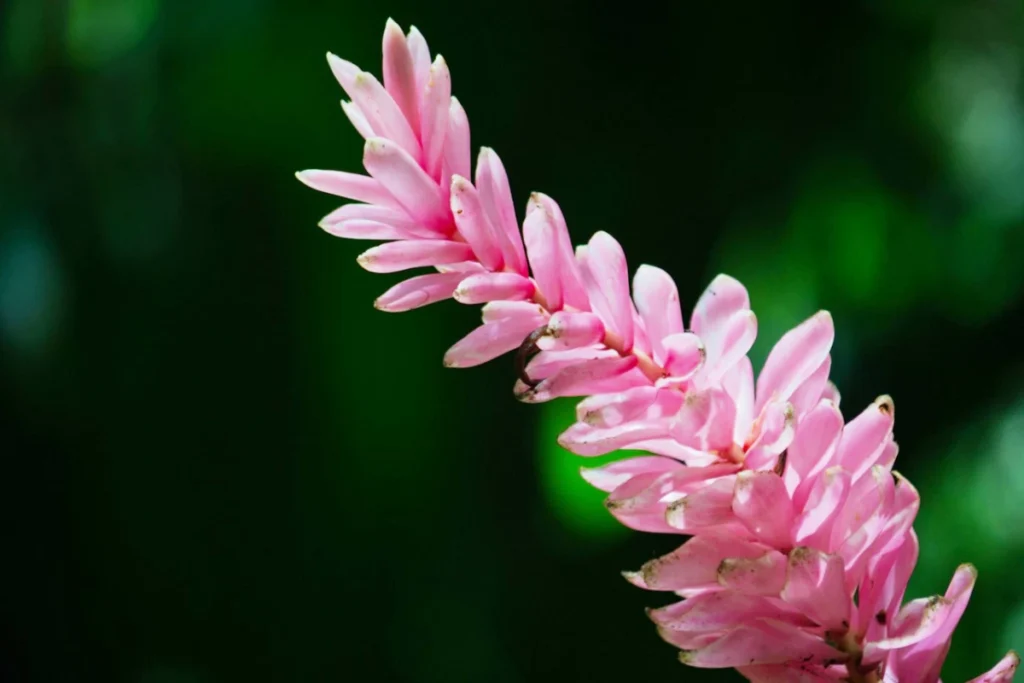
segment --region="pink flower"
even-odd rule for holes
[[[531,194],[520,230],[507,175],[495,152],[482,148],[473,175],[468,119],[451,92],[450,73],[440,55],[432,63],[425,40],[414,27],[407,36],[389,19],[383,41],[383,81],[330,54],[330,69],[351,99],[341,107],[366,141],[363,162],[368,175],[315,170],[298,173],[299,179],[314,189],[355,200],[326,216],[320,226],[338,237],[383,241],[357,258],[367,271],[383,273],[428,269],[395,285],[376,300],[378,309],[402,312],[452,297],[465,305],[482,304],[482,324],[450,348],[443,359],[448,367],[471,367],[518,349],[516,396],[527,403],[580,395],[576,422],[558,440],[566,449],[589,457],[628,447],[651,453],[582,472],[589,482],[608,493],[607,506],[622,523],[639,530],[692,535],[679,549],[625,576],[643,589],[672,591],[684,600],[650,612],[663,638],[681,649],[683,661],[698,667],[735,667],[750,680],[765,683],[807,681],[931,683],[937,681],[955,627],[967,605],[976,576],[972,566],[960,566],[944,596],[902,603],[907,584],[919,547],[912,526],[920,501],[916,489],[892,470],[898,449],[892,435],[894,407],[884,395],[847,424],[839,411],[839,393],[828,380],[834,331],[831,316],[823,310],[780,338],[756,381],[747,354],[758,329],[745,287],[720,274],[700,298],[686,328],[675,283],[665,271],[644,264],[631,278],[621,245],[602,231],[574,251],[561,208],[547,195]],[[976,682],[1010,682],[1020,659],[1012,652]]]

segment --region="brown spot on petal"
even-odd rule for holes
[[[879,411],[888,416],[894,415],[894,403],[892,398],[886,394],[877,398],[875,402],[878,407]]]
[[[877,623],[884,626],[887,622],[887,616],[885,610],[881,610],[875,615],[875,619]]]
[[[777,475],[782,476],[784,473],[788,455],[788,450],[784,450],[778,457],[777,461],[773,470]]]

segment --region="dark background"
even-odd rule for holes
[[[335,240],[315,226],[336,203],[301,186],[291,175],[301,168],[359,169],[361,140],[344,119],[324,54],[329,49],[379,74],[380,39],[386,17],[417,25],[452,67],[454,90],[470,115],[474,146],[493,145],[507,165],[520,212],[531,189],[548,192],[564,207],[576,243],[607,229],[623,243],[632,265],[655,263],[675,274],[687,309],[716,272],[725,270],[748,284],[760,321],[759,360],[782,331],[824,306],[836,317],[835,376],[849,418],[881,392],[895,397],[901,468],[922,490],[921,555],[912,595],[942,593],[958,562],[976,562],[981,577],[946,666],[944,680],[961,682],[988,668],[1009,646],[1024,647],[1024,468],[1024,332],[1018,322],[1024,310],[1024,7],[1009,1],[683,3],[504,2],[500,3],[225,0],[4,0],[0,5],[0,505],[5,524],[0,589],[0,681],[207,683],[235,681],[560,681],[739,680],[735,673],[684,669],[641,611],[669,600],[628,586],[619,576],[680,541],[620,529],[575,473],[583,460],[558,449],[553,436],[568,424],[572,403],[535,407],[515,403],[508,358],[468,372],[442,369],[442,352],[477,321],[477,311],[451,302],[399,316],[376,312],[370,302],[399,278],[366,274],[353,261],[366,245]]]

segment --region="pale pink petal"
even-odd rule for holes
[[[532,358],[527,365],[527,372],[535,381],[548,378],[567,368],[577,365],[583,362],[603,358],[619,358],[618,354],[610,349],[595,346],[575,349],[562,350],[542,351]]]
[[[450,223],[449,209],[444,204],[438,187],[409,154],[389,140],[382,138],[371,138],[365,143],[363,162],[367,171],[389,191],[411,216],[423,222],[426,226],[440,230]]]
[[[648,615],[655,623],[669,630],[695,633],[704,632],[721,632],[761,618],[769,618],[791,621],[799,617],[783,605],[763,597],[746,595],[727,591],[717,591],[702,594],[660,609],[649,610]]]
[[[388,290],[374,301],[374,306],[380,310],[388,312],[403,312],[440,301],[449,298],[463,276],[459,273],[436,273],[413,277],[398,284]]]
[[[603,455],[632,445],[640,441],[667,436],[668,426],[664,421],[631,421],[614,427],[596,428],[584,423],[575,423],[558,437],[558,444],[577,455],[590,456]],[[589,363],[609,363],[618,364],[615,359],[589,361]],[[557,380],[564,373],[571,372],[571,368],[565,370],[545,382]],[[534,402],[547,399],[550,394],[549,389],[537,400],[527,401]],[[542,389],[543,382],[536,389]]]
[[[828,355],[834,339],[834,328],[831,316],[827,311],[821,311],[784,335],[771,351],[757,380],[756,394],[758,411],[770,401],[789,399],[797,388],[815,373]]]
[[[483,205],[492,224],[504,237],[500,242],[506,267],[524,276],[529,274],[524,247],[520,233],[507,174],[498,155],[490,148],[482,147],[478,156],[476,171],[476,185]]]
[[[733,446],[732,435],[734,430],[735,416],[735,406],[731,398],[720,387],[703,391],[688,393],[685,402],[674,418],[671,430],[672,437],[681,444],[698,450],[728,452]]]
[[[745,471],[739,474],[736,481],[734,498],[731,502],[733,512],[758,540],[772,547],[785,548],[790,546],[794,515],[793,507],[781,477],[773,472]]]
[[[637,359],[634,355],[623,358],[596,359],[571,366],[540,382],[537,386],[518,393],[517,398],[523,402],[532,403],[543,402],[557,397],[586,395],[591,393],[596,381],[618,377],[637,367]]]
[[[577,405],[576,414],[578,421],[597,428],[614,427],[635,419],[650,420],[666,417],[677,412],[684,398],[679,392],[662,390],[651,386],[631,388],[622,392],[592,396],[582,401]]]
[[[568,349],[574,349],[599,343],[605,337],[605,328],[599,317],[589,312],[572,312],[560,311],[551,316],[546,333],[538,342],[538,348],[545,350]]]
[[[363,113],[356,104],[346,100],[342,100],[340,104],[344,113],[358,133],[365,139],[377,136],[378,132],[375,132]]]
[[[559,280],[561,285],[562,299],[566,305],[578,310],[587,311],[591,310],[589,300],[583,286],[564,215],[557,203],[550,197],[542,193],[533,193],[527,208],[527,213],[540,209],[544,210],[552,223]]]
[[[893,400],[887,396],[880,396],[859,415],[848,423],[844,429],[838,452],[837,462],[850,471],[857,480],[882,458],[893,428],[894,418]]]
[[[664,270],[645,264],[638,268],[633,279],[633,298],[649,339],[655,361],[664,366],[665,358],[662,340],[670,335],[682,333],[684,329],[677,286],[672,279]]]
[[[781,593],[781,598],[825,628],[839,632],[844,631],[850,627],[851,599],[845,588],[843,558],[806,547],[798,547],[790,552],[786,583]]]
[[[606,328],[618,336],[621,344],[620,350],[627,352],[632,349],[634,337],[632,310],[629,288],[629,275],[625,256],[620,244],[607,232],[598,232],[591,239],[585,252],[585,257],[580,259],[581,252],[577,249],[577,260],[586,290],[594,310],[604,320]]]
[[[429,68],[427,78],[421,88],[422,95],[421,106],[421,133],[423,141],[424,161],[424,170],[434,181],[447,183],[447,179],[442,177],[442,164],[445,142],[448,131],[451,100],[451,79],[448,67],[443,57],[439,54]]]
[[[614,462],[598,467],[580,469],[581,475],[586,481],[596,488],[609,493],[636,476],[653,474],[659,476],[667,472],[680,469],[684,467],[680,462],[669,458],[658,456],[640,456]]]
[[[721,327],[716,329],[710,339],[702,334],[701,337],[705,344],[707,357],[702,370],[694,381],[702,384],[716,383],[744,357],[753,345],[757,334],[757,321],[753,311],[740,311],[724,321]]]
[[[450,100],[447,134],[444,143],[444,159],[451,175],[457,175],[467,178],[471,177],[471,163],[470,130],[467,115],[461,104],[456,97],[452,96]]]
[[[366,251],[357,258],[359,265],[370,272],[381,273],[395,272],[420,267],[463,261],[472,256],[470,248],[463,243],[440,240],[405,240],[383,244]]]
[[[542,321],[538,315],[536,319],[522,318],[508,318],[480,326],[450,348],[443,358],[445,367],[465,368],[479,365],[519,347],[522,343],[523,338],[539,325]]]
[[[736,279],[720,273],[711,283],[697,302],[691,321],[691,328],[695,333],[704,338],[706,343],[713,336],[716,329],[720,327],[731,317],[736,313],[750,309],[749,297],[745,288]]]
[[[416,84],[417,92],[423,93],[429,76],[429,71],[431,63],[429,49],[424,37],[418,29],[414,26],[410,26],[407,39],[408,48],[412,58],[416,80]]]
[[[746,466],[751,469],[769,469],[775,467],[781,454],[790,444],[794,435],[795,416],[791,405],[781,401],[767,404],[763,409],[753,428],[753,438],[745,457]]]
[[[787,557],[777,550],[770,550],[760,556],[752,558],[746,557],[730,557],[723,560],[717,570],[717,582],[725,588],[749,595],[778,596],[786,581]]]
[[[743,444],[750,432],[754,416],[754,384],[752,364],[749,358],[743,357],[729,370],[722,376],[722,386],[731,399],[735,407],[736,416],[733,434],[733,443]]]
[[[794,525],[794,538],[796,542],[824,550],[830,550],[830,541],[835,521],[846,502],[851,484],[850,474],[840,467],[833,467],[826,470],[816,479],[816,483]]]
[[[673,380],[685,380],[691,377],[701,366],[704,362],[706,353],[702,341],[697,335],[690,333],[677,333],[666,336],[661,340],[663,360],[663,366],[670,374]]]
[[[819,663],[844,659],[844,654],[827,645],[821,637],[813,635],[791,624],[763,619],[739,627],[728,632],[713,643],[700,649],[681,652],[680,659],[683,663],[700,668],[721,668],[760,664],[778,664],[790,662]]]
[[[903,650],[912,646],[919,646],[905,653],[908,657],[904,661],[911,660],[917,665],[912,668],[918,671],[929,669],[934,656],[950,638],[969,601],[978,574],[972,565],[961,565],[957,570],[944,596],[915,600],[906,604],[892,624],[898,635],[865,645],[865,657],[872,657],[875,650]]]
[[[760,558],[768,549],[761,544],[739,538],[730,533],[709,532],[692,538],[674,552],[645,564],[641,569],[644,585],[651,590],[664,590],[675,591],[687,589],[713,587],[718,586],[718,568],[726,558]]]
[[[495,230],[488,219],[476,190],[467,179],[459,175],[453,175],[451,183],[451,209],[459,232],[471,246],[479,261],[488,269],[494,271],[500,270],[503,264],[501,251],[495,239]]]
[[[396,208],[400,206],[392,196],[378,181],[368,176],[340,171],[318,170],[312,169],[299,172],[295,175],[302,183],[318,191],[363,202]]]
[[[733,491],[736,480],[736,476],[728,476],[708,483],[692,493],[669,505],[665,514],[665,520],[669,526],[682,533],[692,534],[735,521],[732,506]]]
[[[563,303],[563,295],[561,279],[559,272],[560,262],[555,224],[550,214],[531,199],[531,206],[538,206],[536,210],[528,211],[523,227],[523,236],[531,270],[535,281],[548,309],[553,312],[561,310]]]
[[[328,53],[328,61],[331,69],[338,81],[363,115],[376,135],[392,141],[416,160],[422,155],[419,142],[411,127],[399,107],[388,93],[372,74],[360,70],[353,64]]]
[[[404,34],[398,24],[389,18],[387,22],[383,40],[383,72],[385,88],[404,115],[416,136],[420,136],[418,103],[419,97],[413,60]]]
[[[361,220],[382,223],[393,226],[395,230],[405,233],[415,233],[419,236],[426,237],[437,237],[437,232],[428,229],[412,218],[402,209],[376,205],[351,203],[346,204],[331,212],[320,221],[320,226],[326,229],[330,225],[351,220]]]
[[[399,240],[414,239],[418,237],[436,237],[436,232],[424,235],[399,229],[394,225],[374,221],[356,219],[322,224],[322,228],[329,234],[341,238],[363,240]]]
[[[821,364],[793,393],[789,400],[799,418],[807,412],[811,410],[819,403],[825,390],[831,368],[831,357],[827,355]]]
[[[834,382],[828,381],[822,393],[822,399],[831,401],[838,407],[840,404],[841,396],[839,391]]]
[[[605,506],[618,521],[629,528],[650,533],[674,533],[673,529],[666,524],[665,517],[666,499],[674,495],[674,489],[671,472],[659,474],[653,472],[634,476],[611,492],[605,502]]]
[[[829,401],[823,400],[800,420],[795,431],[793,440],[787,450],[787,457],[784,472],[784,481],[797,509],[802,509],[819,473],[833,464],[842,433],[843,425],[843,418],[837,407]]]
[[[858,589],[858,629],[865,634],[865,641],[877,641],[885,638],[903,600],[908,581],[916,564],[919,553],[919,546],[916,534],[911,528],[902,540],[900,545],[872,559]],[[885,655],[884,651],[877,651],[876,659]]]
[[[1020,664],[1020,659],[1016,652],[1011,650],[991,669],[987,672],[967,682],[970,683],[1010,683],[1013,679],[1016,671]]]
[[[870,470],[870,475],[854,481],[845,505],[839,515],[833,528],[830,549],[842,554],[847,564],[847,578],[856,584],[860,578],[851,566],[852,561],[860,552],[882,529],[894,497],[894,480],[890,473],[883,468],[876,466]]]
[[[454,293],[455,300],[465,304],[477,304],[499,300],[527,300],[531,298],[535,290],[532,280],[515,273],[505,272],[498,273],[482,273],[470,276],[463,281]]]
[[[542,321],[547,312],[535,303],[527,301],[494,301],[483,305],[482,310],[482,320],[486,323],[512,317],[533,319],[536,315]]]

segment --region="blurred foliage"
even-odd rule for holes
[[[989,667],[1007,647],[1024,648],[1024,595],[1020,586],[1024,432],[1024,269],[1024,8],[1014,0],[832,3],[654,4],[411,2],[367,3],[266,0],[8,0],[0,4],[0,399],[1,499],[7,522],[0,681],[389,681],[736,680],[735,673],[682,670],[640,610],[664,598],[635,590],[616,574],[672,548],[680,539],[631,533],[617,526],[576,472],[594,464],[561,451],[553,439],[571,420],[571,401],[539,408],[515,404],[506,360],[468,372],[445,371],[439,358],[478,313],[451,303],[397,317],[380,314],[369,303],[394,280],[363,273],[352,262],[363,246],[330,239],[315,224],[334,204],[293,181],[299,168],[358,168],[361,144],[336,105],[341,95],[322,58],[329,49],[377,72],[385,17],[418,26],[452,66],[455,91],[470,114],[475,141],[502,153],[519,203],[535,188],[559,199],[577,242],[604,228],[619,237],[634,264],[653,262],[672,272],[690,304],[716,272],[725,270],[748,284],[759,317],[758,364],[781,333],[822,306],[832,310],[839,330],[833,370],[848,418],[882,392],[895,396],[901,469],[922,490],[921,558],[913,594],[940,593],[959,562],[975,562],[981,577],[944,671],[947,681],[964,680]]]

